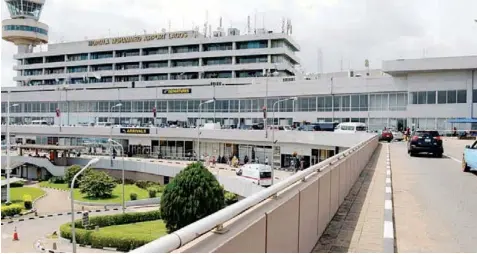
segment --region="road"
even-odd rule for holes
[[[63,224],[71,221],[71,216],[57,216],[53,217],[12,223],[1,226],[2,239],[1,250],[2,253],[25,253],[38,252],[35,247],[36,241],[55,231],[59,232],[59,226]],[[146,208],[128,208],[128,212],[149,211],[147,210],[159,209],[156,207],[148,207]],[[59,251],[71,252],[71,244],[58,246]],[[109,212],[93,213],[90,216],[113,214],[119,213],[122,211],[107,211]],[[19,236],[20,241],[12,241],[13,234],[15,226]],[[78,248],[78,252],[96,252],[98,251],[86,248]],[[81,215],[75,215],[75,219],[79,219]],[[50,250],[53,246],[44,246]],[[109,251],[101,251],[105,253]]]
[[[470,173],[462,173],[461,165],[458,161],[462,156],[463,146],[457,143],[444,141],[444,147],[445,153],[458,158],[453,159],[449,157],[439,158],[432,158],[423,156],[415,157],[410,157],[407,153],[406,143],[391,143],[391,159],[395,225],[397,252],[477,252],[477,175]]]

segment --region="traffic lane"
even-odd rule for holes
[[[460,164],[449,158],[433,158],[424,156],[410,157],[407,153],[407,145],[394,142],[391,146],[391,156],[392,180],[394,197],[397,247],[399,252],[477,252],[477,221],[475,217],[477,213],[477,175],[464,173],[460,170]]]
[[[2,239],[1,243],[1,253],[25,253],[38,252],[35,247],[35,242],[56,231],[59,233],[59,227],[63,224],[71,221],[71,215],[65,215],[63,216],[58,216],[32,220],[20,221],[8,224],[4,224],[1,228]],[[155,207],[134,207],[126,209],[129,212],[139,212],[150,211],[159,208]],[[106,212],[96,213],[90,213],[91,217],[103,215],[122,213],[118,211],[111,210]],[[16,228],[19,237],[19,241],[12,241],[15,228]],[[75,214],[75,220],[80,219],[82,214]],[[52,246],[45,246],[50,248]]]
[[[461,162],[464,150],[466,145],[471,145],[476,141],[474,140],[468,140],[448,139],[444,139],[444,154],[455,160],[459,162]]]

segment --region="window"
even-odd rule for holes
[[[436,104],[436,91],[428,91],[427,94],[427,104]]]
[[[447,91],[438,91],[438,104],[446,104],[447,102]]]
[[[466,90],[457,90],[457,103],[466,103],[467,101],[467,95]]]
[[[28,26],[22,25],[4,25],[3,28],[4,31],[16,31],[14,30],[21,31],[25,31],[37,33],[48,35],[48,31],[44,29],[37,27]]]
[[[411,92],[410,95],[410,103],[413,104],[418,104],[418,93],[416,92]]]
[[[417,104],[425,104],[427,103],[426,96],[427,98],[427,93],[425,92],[418,92],[417,97]]]
[[[352,95],[351,98],[351,111],[359,111],[359,95]]]
[[[449,104],[456,103],[457,94],[456,90],[448,90],[447,93],[447,103]]]
[[[473,91],[473,95],[472,93],[473,100],[472,98],[473,102],[473,103],[477,103],[477,89],[476,89],[474,90]]]

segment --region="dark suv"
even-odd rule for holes
[[[419,130],[414,132],[410,139],[408,143],[408,153],[411,157],[419,153],[432,153],[436,157],[442,157],[443,151],[444,153],[443,146],[443,142],[438,132],[436,131],[431,131]]]

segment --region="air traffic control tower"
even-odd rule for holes
[[[33,51],[33,47],[40,44],[48,43],[48,25],[45,24],[38,21],[40,17],[41,11],[46,0],[5,0],[7,6],[10,14],[10,19],[2,20],[2,37],[4,40],[12,42],[18,46],[18,53],[29,53]]]

